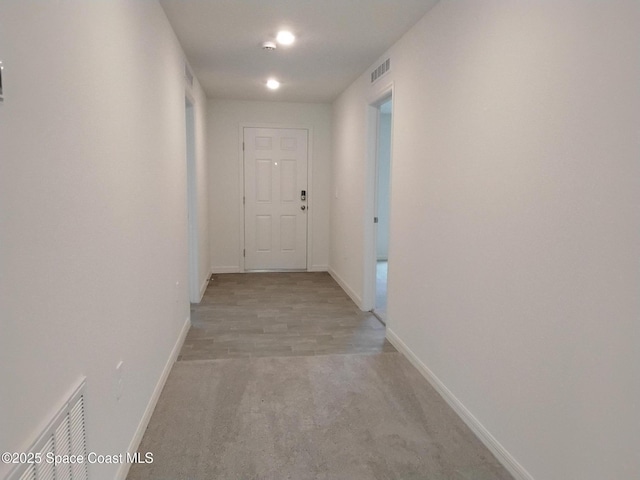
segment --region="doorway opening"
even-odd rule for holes
[[[390,190],[391,155],[392,117],[392,100],[389,96],[377,108],[377,134],[375,162],[375,184],[374,203],[375,213],[374,218],[375,236],[375,293],[374,314],[385,323],[387,318],[387,285],[389,250],[389,224]]]
[[[201,299],[200,290],[198,279],[198,229],[197,206],[196,175],[195,142],[195,122],[194,103],[187,94],[185,98],[185,122],[187,190],[188,264],[189,290],[189,298],[191,303],[199,303]]]
[[[392,319],[387,304],[387,291],[388,279],[393,277],[393,265],[392,236],[390,226],[391,175],[393,160],[393,84],[389,84],[386,88],[377,92],[376,96],[371,98],[367,106],[367,121],[365,201],[365,230],[363,260],[364,273],[362,311],[370,311],[385,324]],[[391,272],[390,277],[387,272]]]

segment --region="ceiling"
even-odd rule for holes
[[[309,102],[331,102],[423,16],[438,0],[159,0],[180,42],[195,73],[208,96],[216,98]],[[288,47],[280,46],[273,52],[264,51],[261,46],[264,41],[273,39],[279,29],[290,29],[297,37],[295,44]],[[282,82],[280,89],[272,91],[265,88],[266,79],[273,76]]]

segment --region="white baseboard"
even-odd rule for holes
[[[327,272],[329,269],[328,265],[313,265],[307,270],[310,272]]]
[[[143,416],[129,445],[128,452],[133,454],[137,451],[152,415],[170,372],[176,360],[184,342],[191,323],[188,316],[177,339],[154,390]],[[122,462],[118,470],[116,477],[117,480],[125,480],[129,471],[131,464],[127,462]]]
[[[340,276],[329,266],[328,271],[329,273],[334,279],[356,304],[361,310],[363,305],[362,300]]]
[[[208,286],[211,273],[210,275],[209,273],[201,285],[199,293],[199,300],[198,304],[201,301]]]
[[[241,273],[241,270],[239,266],[217,266],[211,268],[211,273],[214,274],[235,273]]]
[[[496,439],[446,386],[409,348],[390,328],[387,328],[386,333],[387,338],[412,364],[422,375],[436,390],[456,413],[492,453],[503,466],[513,475],[516,480],[535,480],[518,462]]]
[[[239,273],[243,273],[239,266],[222,266],[220,267],[212,267],[211,274]],[[325,272],[329,271],[329,267],[326,265],[313,265],[306,270],[312,272]]]

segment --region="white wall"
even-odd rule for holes
[[[388,314],[389,334],[435,376],[502,447],[522,477],[542,480],[628,478],[639,477],[640,393],[640,142],[640,3],[633,1],[589,2],[512,2],[442,1],[390,50],[394,88],[394,121]],[[334,181],[338,198],[333,198],[330,266],[356,295],[363,295],[364,247],[366,102],[373,96],[366,71],[334,104]]]
[[[332,191],[331,203],[329,272],[347,292],[357,305],[362,308],[362,301],[364,286],[364,232],[366,172],[366,144],[367,126],[365,117],[368,89],[368,80],[363,74],[333,103],[333,124]]]
[[[187,94],[193,103],[195,127],[194,129],[195,139],[195,196],[196,202],[195,206],[197,219],[197,263],[199,296],[201,300],[207,286],[211,271],[209,235],[209,181],[207,147],[207,130],[206,126],[207,108],[207,98],[197,79],[194,76],[194,87],[187,87]]]
[[[183,54],[158,3],[113,0],[109,2],[68,1],[0,2],[0,59],[4,61],[3,85],[6,99],[0,106],[0,451],[20,451],[28,447],[80,377],[87,376],[86,418],[89,450],[106,454],[124,453],[131,443],[165,367],[188,319],[186,184]],[[119,465],[91,465],[90,476],[95,479],[115,479]],[[115,366],[124,360],[124,386],[121,401],[115,399]],[[198,110],[204,111],[204,97],[198,86],[194,94]],[[5,476],[9,466],[0,463],[0,478]],[[197,150],[204,157],[201,138]],[[197,131],[202,132],[203,114]]]
[[[241,207],[242,192],[240,188],[241,177],[240,124],[292,126],[307,126],[312,128],[312,162],[309,218],[312,223],[312,231],[310,240],[311,260],[308,266],[309,270],[327,270],[329,245],[329,216],[331,169],[331,104],[316,104],[242,101],[210,99],[208,103],[208,114],[207,118],[208,132],[209,158],[211,268],[213,272],[224,273],[240,271],[241,246],[240,235],[242,226]]]

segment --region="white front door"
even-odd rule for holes
[[[244,214],[245,236],[245,270],[307,269],[307,159],[308,131],[303,129],[255,128],[244,128],[244,185],[245,207]]]

